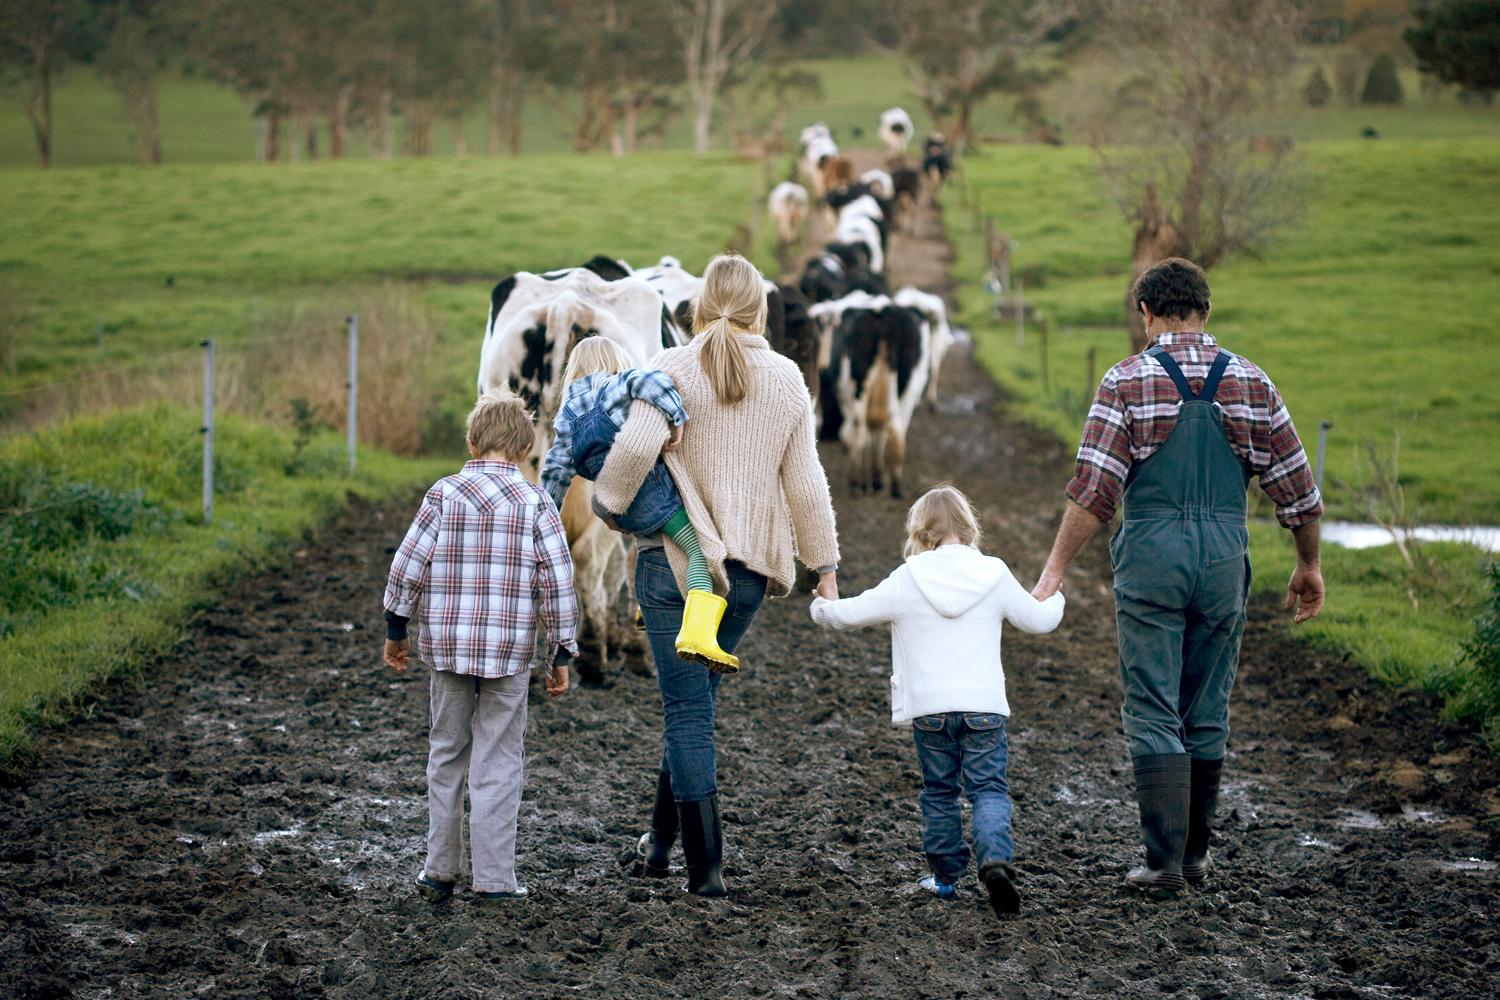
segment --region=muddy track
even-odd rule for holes
[[[655,682],[616,668],[612,686],[533,701],[518,862],[535,896],[517,909],[480,912],[463,895],[435,910],[411,893],[424,835],[425,676],[395,676],[378,666],[378,603],[387,561],[411,511],[358,504],[282,569],[235,585],[143,691],[118,690],[91,719],[49,736],[36,774],[24,787],[0,790],[0,957],[6,991],[16,996],[632,997],[903,996],[1469,997],[1494,993],[1500,974],[1495,857],[1500,845],[1500,777],[1466,732],[1436,724],[1430,699],[1380,692],[1353,666],[1291,643],[1272,607],[1255,608],[1237,688],[1217,874],[1205,889],[1159,905],[1127,896],[1119,878],[1139,850],[1128,760],[1119,724],[1112,610],[1103,543],[1092,546],[1068,578],[1069,615],[1053,637],[1006,636],[1017,844],[1024,917],[999,924],[970,880],[957,901],[943,904],[913,890],[923,867],[910,733],[888,726],[888,638],[877,629],[836,638],[812,630],[802,597],[768,604],[742,650],[747,668],[723,686],[719,746],[731,898],[724,902],[685,898],[679,884],[631,881],[612,860],[641,828],[660,746]],[[1062,447],[998,416],[996,389],[962,350],[946,368],[940,408],[917,419],[910,484],[951,480],[972,494],[983,512],[989,547],[1031,580],[1049,544],[1070,459]],[[838,496],[845,592],[874,585],[898,559],[903,506],[887,498]],[[933,286],[948,259],[937,218],[927,213],[893,248],[894,277]],[[831,481],[841,482],[842,456],[825,451]]]

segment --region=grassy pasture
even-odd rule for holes
[[[0,170],[0,214],[7,235],[0,275],[7,311],[0,362],[0,427],[9,415],[12,433],[0,438],[0,538],[20,567],[0,589],[0,773],[24,760],[34,729],[85,708],[103,680],[168,651],[216,583],[284,551],[344,504],[349,494],[384,497],[431,481],[457,464],[490,288],[506,272],[571,264],[599,251],[647,264],[668,251],[695,265],[731,242],[759,199],[754,167],[723,158],[654,153],[620,161],[564,155],[501,160],[457,159],[140,167],[108,166],[53,171]],[[353,478],[342,470],[342,316],[362,313],[362,429],[378,440],[445,456],[415,461],[366,447]],[[198,515],[200,339],[211,334],[220,340],[220,422],[214,522],[205,526]],[[77,417],[21,434],[28,399],[59,393]],[[311,405],[299,422],[288,404],[295,398]],[[70,383],[84,372],[124,371]]]
[[[1397,453],[1402,489],[1415,517],[1426,522],[1500,523],[1500,414],[1494,394],[1500,363],[1491,328],[1500,301],[1500,148],[1490,139],[1380,140],[1307,143],[1308,212],[1262,260],[1238,257],[1215,269],[1213,331],[1227,348],[1245,353],[1275,378],[1311,452],[1320,420],[1331,420],[1325,489],[1330,516],[1365,519],[1371,447],[1384,460]],[[1121,313],[1131,237],[1084,150],[994,146],[964,162],[966,189],[950,191],[948,221],[957,248],[962,318],[975,332],[980,358],[1011,392],[1016,412],[1074,444],[1091,396],[1088,355],[1095,351],[1094,380],[1129,350]],[[1333,596],[1324,617],[1298,634],[1356,658],[1384,681],[1422,684],[1452,695],[1461,681],[1455,655],[1484,599],[1484,554],[1463,545],[1427,545],[1409,568],[1392,547],[1358,552],[1325,547],[1325,573]],[[1015,238],[1014,273],[1049,321],[1045,382],[1038,327],[1029,325],[1022,346],[1012,323],[995,320],[983,285],[985,215]],[[1257,592],[1282,593],[1292,560],[1289,536],[1263,521],[1252,534]]]
[[[892,106],[904,106],[921,134],[932,126],[898,55],[868,55],[857,57],[808,60],[798,64],[822,79],[823,97],[788,116],[786,138],[793,141],[803,124],[824,120],[845,145],[875,145],[879,113]],[[205,77],[164,74],[158,92],[165,156],[169,163],[237,162],[254,159],[257,144],[247,105],[233,91]],[[1297,108],[1287,123],[1297,140],[1355,138],[1366,125],[1393,139],[1498,136],[1500,127],[1495,108],[1463,107],[1450,93],[1432,101],[1421,94],[1418,76],[1410,69],[1401,71],[1408,102],[1398,107],[1345,106],[1338,102],[1321,109]],[[118,98],[86,67],[67,70],[56,88],[55,162],[62,167],[134,162],[137,158],[128,122],[120,112]],[[0,87],[0,166],[35,166],[34,139],[22,114],[19,90]],[[551,102],[536,96],[527,102],[524,143],[526,153],[557,153],[573,149],[568,122]],[[1020,138],[1025,132],[1007,98],[988,102],[975,111],[978,134],[1001,139]],[[1066,79],[1045,89],[1043,98],[1067,131],[1070,108],[1082,97]],[[691,127],[686,115],[678,115],[661,137],[646,144],[672,150],[691,149]],[[477,111],[464,122],[463,131],[471,153],[483,153],[487,147],[486,125]],[[434,132],[434,152],[441,156],[454,152],[453,136],[445,124]],[[1334,53],[1311,49],[1296,77],[1300,84],[1318,58],[1330,64]],[[355,131],[348,139],[348,155],[358,159],[369,155],[368,143]],[[326,126],[320,130],[319,149],[327,152]]]

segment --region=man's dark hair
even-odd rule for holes
[[[1172,257],[1153,265],[1140,275],[1131,289],[1132,303],[1144,303],[1153,315],[1165,318],[1192,319],[1195,313],[1199,319],[1207,319],[1210,306],[1210,292],[1206,274],[1202,268],[1185,258]]]

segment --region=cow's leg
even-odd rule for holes
[[[905,447],[904,430],[892,426],[887,432],[884,454],[884,464],[889,473],[892,498],[902,498],[902,492],[900,484],[904,469]]]

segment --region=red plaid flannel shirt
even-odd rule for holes
[[[1106,523],[1112,518],[1132,463],[1145,460],[1163,444],[1174,430],[1182,399],[1162,364],[1142,353],[1118,363],[1105,374],[1089,412],[1077,456],[1075,475],[1066,488],[1066,495]],[[1277,519],[1291,529],[1320,517],[1323,509],[1321,497],[1293,422],[1273,383],[1259,367],[1236,355],[1225,371],[1215,398],[1231,446],[1276,505]],[[1157,340],[1179,364],[1193,391],[1199,391],[1219,350],[1214,337],[1206,333],[1166,333]]]
[[[524,673],[536,652],[537,621],[545,624],[550,640],[548,664],[559,645],[577,654],[578,608],[573,585],[573,570],[566,535],[556,507],[541,488],[525,480],[516,464],[480,459],[468,462],[460,472],[432,486],[394,557],[384,597],[385,609],[418,621],[417,657],[435,669],[490,678]]]

